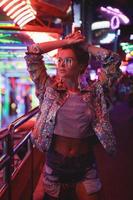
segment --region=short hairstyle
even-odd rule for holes
[[[89,61],[89,53],[82,48],[80,44],[71,44],[73,45],[68,45],[64,47],[60,48],[63,49],[72,49],[74,53],[79,64],[81,64],[81,65],[83,69],[83,73],[84,71],[88,65]]]

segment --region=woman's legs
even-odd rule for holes
[[[78,183],[76,186],[76,192],[77,200],[100,200],[99,193],[99,192],[94,193],[89,195],[86,190],[83,184],[84,183]]]

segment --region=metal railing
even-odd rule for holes
[[[35,108],[27,113],[27,114],[20,117],[11,123],[8,128],[4,129],[0,131],[0,142],[1,146],[0,153],[1,153],[0,158],[0,172],[4,174],[0,177],[3,177],[3,181],[1,178],[0,191],[0,195],[1,197],[1,193],[5,190],[4,189],[8,187],[8,196],[10,200],[11,198],[10,199],[11,194],[10,187],[12,176],[15,171],[15,163],[14,165],[15,159],[15,155],[19,155],[19,151],[20,152],[23,150],[21,149],[26,149],[25,155],[31,151],[32,147],[30,139],[30,133],[28,130],[25,134],[15,146],[14,143],[14,138],[15,134],[20,134],[17,132],[18,133],[14,132],[22,125],[29,120],[38,113],[39,109],[39,107],[37,107]],[[21,158],[20,160],[22,160]]]

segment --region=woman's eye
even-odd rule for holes
[[[66,64],[69,62],[69,59],[67,58],[64,60]]]
[[[59,57],[58,62],[58,63],[62,63],[60,62],[62,61]]]
[[[69,58],[67,59],[67,63],[72,64],[72,60],[73,59]]]

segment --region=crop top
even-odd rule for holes
[[[89,136],[89,132],[90,124],[92,120],[93,117],[92,110],[88,105],[88,103],[83,101],[82,98],[81,94],[77,93],[73,94],[71,94],[59,110],[58,110],[56,118],[55,125],[54,134],[67,137],[76,138],[85,138]]]

